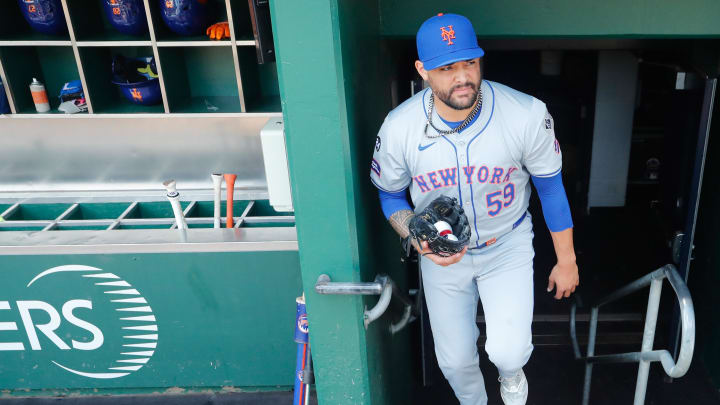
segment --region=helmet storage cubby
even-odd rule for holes
[[[61,113],[58,109],[60,103],[59,94],[65,83],[79,79],[79,74],[75,63],[75,59],[71,48],[62,46],[1,46],[0,51],[0,59],[6,61],[4,66],[5,78],[2,82],[6,84],[14,103],[16,111],[20,114],[35,114],[36,110],[31,93],[28,87],[34,78],[44,84],[50,106],[50,113]]]
[[[70,39],[60,0],[30,0],[21,2],[17,0],[8,0],[0,2],[0,42],[9,41],[27,41],[60,42],[65,41],[68,46]],[[48,26],[52,28],[49,33]]]
[[[24,75],[14,75],[20,60],[45,71],[76,72],[70,80],[80,80],[84,90],[89,114],[182,113],[218,113],[241,114],[247,112],[279,115],[280,111],[277,71],[273,58],[257,59],[261,48],[270,53],[262,44],[272,43],[272,35],[255,30],[248,3],[244,1],[217,0],[197,1],[173,0],[29,0],[21,2],[8,0],[0,3],[0,48],[25,47],[29,49],[4,52],[5,56],[0,56],[0,79],[5,85],[8,101],[12,114],[37,114],[28,102],[29,92]],[[112,81],[112,56],[119,53],[127,53],[126,57],[154,57],[157,79],[154,92],[155,102],[146,105],[130,102]],[[35,28],[25,19],[23,7],[33,6],[38,10],[56,4],[59,32],[51,34]],[[212,40],[205,32],[217,23],[227,24],[227,37]],[[52,53],[39,47],[56,46],[58,57],[44,58],[40,56]],[[48,97],[56,97],[58,92],[48,90]],[[171,67],[163,72],[162,62]]]
[[[185,0],[148,0],[150,7],[151,16],[157,42],[192,42],[197,41],[210,43],[225,42],[230,43],[231,39],[227,38],[220,41],[213,41],[206,36],[206,29],[213,24],[224,22],[228,22],[228,15],[225,0],[209,0],[205,1]]]
[[[143,41],[150,45],[150,36],[146,10],[142,0],[103,0],[99,1],[67,0],[67,4],[75,38],[77,42],[115,41]]]
[[[163,113],[163,107],[159,78],[148,78],[130,71],[129,67],[120,67],[120,64],[141,58],[153,58],[153,51],[151,47],[121,47],[89,46],[78,49],[85,71],[86,84],[95,113]],[[115,65],[118,74],[112,73]],[[138,61],[138,66],[142,64],[142,61]]]
[[[161,63],[167,67],[163,72],[169,107],[171,113],[234,113],[241,112],[241,106],[238,87],[235,83],[235,72],[232,49],[228,46],[198,47],[197,46],[183,47],[160,47],[159,52]]]

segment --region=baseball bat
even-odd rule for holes
[[[296,298],[296,314],[294,340],[297,344],[296,357],[296,363],[293,405],[307,405],[309,390],[309,382],[306,378],[305,372],[308,365],[310,351],[309,344],[309,328],[306,310],[305,298],[304,295]]]
[[[308,344],[307,351],[306,367],[303,371],[303,382],[306,384],[305,391],[304,405],[310,405],[310,392],[311,384],[314,379],[312,368],[312,360],[311,349]]]
[[[221,186],[223,179],[222,174],[214,173],[211,176],[213,184],[214,198],[214,228],[220,228],[221,208]]]
[[[176,223],[178,229],[187,229],[187,226],[182,210],[179,200],[179,194],[176,189],[176,184],[175,180],[168,180],[162,183],[167,191],[167,197],[171,204],[175,218]]]
[[[226,214],[226,228],[233,228],[233,204],[234,184],[237,177],[235,174],[225,174],[224,178],[226,185],[227,197],[227,201],[226,205],[227,209]]]

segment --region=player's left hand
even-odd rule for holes
[[[576,287],[579,285],[579,272],[578,267],[575,261],[562,263],[558,262],[550,273],[547,291],[550,292],[556,287],[556,292],[554,298],[558,300],[564,297],[566,298],[575,292]]]

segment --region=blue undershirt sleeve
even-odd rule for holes
[[[562,181],[562,175],[559,173],[551,177],[544,178],[531,176],[534,185],[538,192],[546,224],[551,232],[559,232],[573,227],[571,214],[565,190]]]
[[[389,192],[381,190],[378,190],[379,194],[380,203],[384,214],[387,220],[391,215],[398,211],[406,209],[412,210],[411,206],[407,200],[405,190],[398,192]]]

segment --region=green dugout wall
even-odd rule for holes
[[[311,339],[316,367],[318,399],[324,404],[387,404],[412,403],[413,386],[418,383],[417,355],[407,349],[418,332],[413,328],[391,338],[382,321],[363,329],[362,317],[364,306],[374,304],[376,298],[365,299],[355,296],[319,296],[312,291],[319,274],[327,273],[336,281],[371,281],[377,273],[387,273],[402,282],[406,276],[399,265],[397,240],[381,214],[375,190],[366,176],[377,129],[391,106],[390,84],[396,67],[390,43],[395,39],[411,40],[423,20],[439,12],[456,12],[469,16],[481,38],[680,38],[717,38],[720,34],[720,3],[709,0],[636,2],[544,1],[516,0],[501,2],[459,0],[445,5],[427,1],[331,1],[271,2],[280,87],[296,213],[303,286],[307,296]],[[718,283],[715,227],[719,216],[707,208],[700,213],[700,223],[707,224],[697,236],[708,244],[704,261],[715,287]],[[711,142],[703,206],[713,205],[718,197],[714,186],[718,172],[715,162],[718,147]],[[711,360],[719,358],[720,348],[710,345],[706,357]],[[717,66],[717,54],[700,54],[712,66]],[[719,332],[712,327],[700,330],[700,335]],[[384,316],[385,322],[397,313]],[[701,299],[701,306],[712,304]]]
[[[86,255],[8,256],[2,256],[3,288],[4,360],[0,366],[0,384],[7,389],[2,396],[97,394],[183,393],[235,386],[239,390],[287,389],[292,382],[292,362],[296,347],[289,341],[295,314],[287,310],[300,288],[296,251],[273,251],[268,252]],[[62,341],[50,341],[43,332],[31,332],[34,326],[52,323],[53,316],[59,321],[55,333]],[[70,336],[78,336],[79,327],[93,332],[71,341]],[[113,373],[126,374],[118,378],[110,378]],[[89,379],[85,372],[95,373]],[[8,329],[9,321],[16,327]]]

